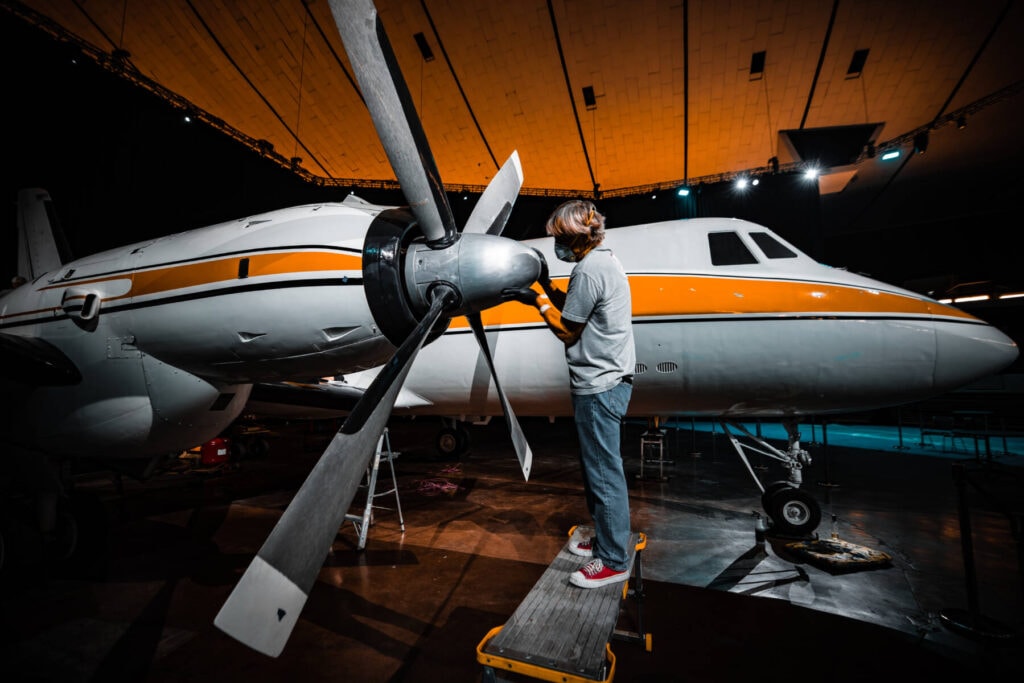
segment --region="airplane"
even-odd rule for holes
[[[27,462],[59,457],[158,457],[216,436],[242,412],[255,387],[329,375],[359,381],[347,417],[213,621],[218,628],[257,651],[275,657],[283,650],[390,415],[433,385],[426,414],[502,413],[527,480],[533,457],[514,413],[551,415],[567,400],[563,350],[528,307],[505,301],[504,290],[534,285],[545,261],[562,285],[568,269],[552,258],[550,239],[517,242],[501,235],[523,178],[515,152],[495,176],[461,231],[457,229],[429,146],[371,0],[331,0],[335,22],[408,207],[376,207],[353,199],[274,211],[66,262],[42,243],[36,228],[49,203],[44,191],[28,192],[21,229],[32,248],[19,263],[30,281],[0,298],[0,339],[5,351],[0,380],[4,389],[27,397],[8,414],[2,437]],[[610,229],[607,240],[631,275],[639,366],[631,412],[650,414],[714,414],[727,420],[761,416],[788,419],[918,400],[997,372],[1017,358],[1015,342],[977,318],[908,291],[814,262],[766,228],[731,219],[701,219]],[[792,481],[762,488],[783,522],[801,525],[812,513]],[[437,388],[449,355],[444,346],[467,362],[450,370],[450,387]],[[806,461],[797,440],[789,448],[794,478]],[[54,498],[61,488],[40,478],[35,490]]]

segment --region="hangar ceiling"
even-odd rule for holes
[[[525,174],[524,192],[620,196],[771,171],[771,158],[779,159],[781,170],[802,168],[830,149],[833,157],[820,184],[823,217],[834,232],[868,230],[878,225],[972,216],[985,206],[1008,205],[1020,194],[1021,180],[998,175],[1016,167],[1023,150],[1020,122],[1024,107],[1024,7],[1012,0],[977,0],[971,3],[894,0],[671,0],[524,0],[513,2],[454,0],[377,0],[377,5],[444,180],[449,187],[482,188],[514,149],[519,151]],[[63,41],[76,43],[142,86],[160,89],[169,99],[219,126],[324,184],[392,183],[394,177],[363,102],[325,0],[76,0],[5,1],[5,8]],[[882,151],[899,148],[901,158],[883,163]],[[793,142],[804,142],[804,158],[794,154]]]

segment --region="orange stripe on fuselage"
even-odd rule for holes
[[[971,315],[957,309],[914,297],[838,284],[798,282],[713,276],[630,275],[633,318],[668,316],[776,314],[844,314],[848,313],[926,315],[936,314],[974,320]],[[509,302],[482,312],[484,326],[527,324],[541,322],[535,309],[517,302]],[[463,316],[452,320],[452,327],[469,327]],[[554,279],[558,288],[565,290],[568,279]]]
[[[127,294],[107,300],[151,295],[186,288],[212,284],[219,282],[239,280],[239,262],[248,258],[248,278],[267,276],[324,271],[362,271],[361,255],[332,252],[312,251],[295,252],[263,253],[143,270],[133,273],[64,283],[50,287],[80,287],[107,281],[131,278],[133,287]]]

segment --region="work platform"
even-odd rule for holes
[[[575,538],[587,539],[593,531],[585,527],[573,527],[565,545],[506,623],[491,630],[477,647],[477,661],[484,665],[483,678],[484,682],[540,680],[562,683],[579,683],[585,681],[611,682],[615,672],[615,659],[610,646],[613,638],[643,643],[649,652],[652,638],[642,630],[642,551],[646,545],[646,535],[633,531],[630,542],[634,549],[630,562],[631,581],[586,589],[569,583],[569,575],[588,561],[568,550]],[[637,631],[624,631],[616,629],[624,601],[629,595],[635,600]]]

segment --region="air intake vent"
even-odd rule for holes
[[[662,373],[668,373],[676,371],[678,369],[678,365],[674,362],[660,362],[656,368],[657,372]]]
[[[647,366],[642,363],[636,363],[634,374],[638,375],[647,372]]]

